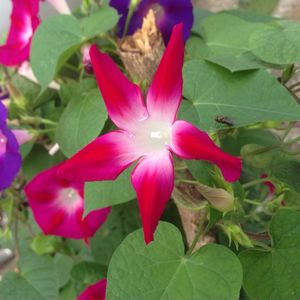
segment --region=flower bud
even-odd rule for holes
[[[239,245],[241,245],[245,247],[253,247],[252,241],[250,239],[244,232],[240,226],[236,224],[229,222],[227,222],[222,225],[221,226],[226,235],[228,236],[229,241],[230,245],[232,241],[233,241],[237,249],[239,248]]]
[[[212,206],[218,210],[223,212],[227,212],[233,210],[234,208],[234,197],[232,194],[225,190],[220,188],[214,188],[201,184],[197,184],[197,188],[204,198],[209,201]]]
[[[85,72],[88,74],[93,74],[93,69],[90,56],[90,51],[91,45],[89,44],[85,44],[81,49],[82,59],[82,63],[84,67]]]
[[[15,136],[17,140],[19,145],[25,144],[26,143],[30,141],[34,138],[33,136],[28,130],[24,129],[13,129],[12,131]]]

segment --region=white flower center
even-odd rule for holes
[[[56,199],[58,205],[61,206],[61,205],[65,207],[70,212],[77,208],[77,207],[81,205],[81,201],[82,199],[80,195],[76,189],[72,188],[65,188],[60,190]]]
[[[7,143],[7,139],[6,137],[0,129],[0,156],[1,156],[6,153]]]
[[[148,119],[139,123],[139,127],[132,133],[132,138],[135,145],[138,151],[142,154],[149,154],[159,152],[164,149],[165,149],[167,144],[170,144],[170,139],[171,127],[160,121]]]

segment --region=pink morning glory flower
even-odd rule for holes
[[[11,17],[11,24],[7,39],[5,44],[0,47],[0,64],[7,66],[13,66],[17,65],[21,63],[29,58],[30,49],[30,45],[32,38],[34,32],[38,26],[40,22],[38,17],[39,9],[39,0],[13,0],[12,3],[13,7]]]
[[[182,98],[182,70],[184,54],[183,25],[181,24],[174,27],[171,37],[148,92],[145,106],[141,89],[126,78],[107,54],[102,53],[93,45],[90,52],[94,72],[108,112],[111,119],[119,129],[103,135],[96,139],[64,163],[60,168],[59,173],[69,179],[83,181],[114,180],[125,169],[138,159],[138,162],[131,175],[132,184],[136,192],[143,226],[145,242],[149,244],[153,239],[153,235],[160,217],[172,193],[174,185],[174,171],[172,153],[184,159],[196,159],[209,161],[217,165],[222,172],[226,180],[232,182],[239,179],[241,171],[241,159],[225,153],[218,147],[214,143],[207,134],[185,121],[176,119],[176,114]]]
[[[156,23],[163,36],[165,43],[169,42],[173,26],[180,23],[184,24],[183,34],[185,40],[189,37],[193,22],[193,6],[191,0],[141,0],[137,6],[130,20],[127,34],[132,35],[136,30],[142,26],[143,19],[151,8],[153,10],[156,18]],[[129,12],[130,0],[110,0],[110,5],[116,9],[121,16],[118,25],[118,34],[121,38],[124,33],[127,17]]]
[[[105,279],[103,279],[91,285],[86,288],[77,298],[77,300],[105,300],[106,296],[106,290],[107,280]]]
[[[34,33],[40,23],[39,16],[39,8],[40,0],[12,0],[12,4],[11,23],[9,31],[8,36],[4,45],[0,46],[0,64],[4,65],[9,67],[18,65],[25,61],[29,58],[31,41]],[[68,14],[70,13],[70,11],[65,1],[66,0],[48,0],[57,10],[58,12]]]
[[[24,189],[24,190],[36,221],[45,234],[51,234],[69,238],[78,239],[92,237],[99,227],[105,222],[110,211],[110,207],[96,210],[83,217],[84,205],[84,199],[83,197],[84,183],[63,179],[57,176],[58,165],[38,174]]]

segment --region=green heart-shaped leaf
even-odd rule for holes
[[[155,241],[145,246],[142,230],[135,231],[128,236],[117,249],[113,255],[109,268],[108,275],[107,300],[127,299],[130,300],[147,300],[170,299],[174,300],[193,299],[216,299],[229,300],[238,299],[242,276],[242,270],[239,262],[235,255],[228,249],[223,246],[213,244],[205,246],[190,256],[185,256],[184,251],[184,246],[180,232],[176,227],[168,223],[161,222],[158,227],[155,236]]]
[[[241,126],[269,120],[278,121],[291,121],[299,119],[300,111],[300,107],[287,90],[273,77],[264,70],[254,71],[248,71],[232,73],[225,69],[215,65],[198,60],[193,60],[185,63],[183,70],[184,84],[183,94],[189,101],[182,105],[181,110],[181,117],[208,131],[223,128],[228,128],[228,125],[218,121],[219,117],[226,117],[231,120],[233,126]]]

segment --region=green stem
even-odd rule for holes
[[[15,252],[17,257],[19,257],[20,250],[19,243],[18,227],[18,220],[16,217],[14,224],[14,234],[15,248]]]
[[[262,248],[265,250],[270,251],[272,250],[272,247],[269,246],[262,242],[255,240],[251,239],[251,240],[253,244]]]
[[[244,184],[242,186],[244,189],[254,186],[258,184],[265,183],[263,182],[270,181],[270,178],[269,177],[265,177],[263,178],[257,179]]]
[[[132,0],[129,2],[131,2],[130,4],[129,11],[127,16],[125,25],[123,35],[124,38],[127,34],[128,30],[130,21],[133,14],[137,5],[138,5],[139,1],[136,1]]]
[[[300,150],[292,152],[288,151],[286,151],[284,150],[283,152],[288,155],[295,156],[300,155]]]
[[[51,120],[39,117],[33,117],[27,116],[23,116],[21,119],[22,122],[26,123],[43,124],[54,126],[56,126],[58,125],[57,122],[51,121]]]
[[[283,146],[286,146],[291,145],[299,141],[300,141],[300,136],[298,137],[286,142],[282,142],[282,141],[278,143],[265,147],[243,154],[242,157],[253,156],[255,155],[264,153],[269,151],[272,150],[279,148]]]
[[[186,256],[190,256],[191,255],[199,240],[201,240],[205,234],[206,234],[209,229],[209,228],[208,224],[204,229],[204,225],[206,221],[208,213],[208,210],[206,210],[202,217],[198,226],[198,228],[194,239],[191,245],[186,254]]]
[[[300,136],[297,137],[291,140],[284,143],[284,145],[291,145],[299,141],[300,141]]]
[[[179,179],[178,182],[181,182],[191,184],[193,184],[196,185],[200,183],[198,181],[190,180],[183,179]]]
[[[282,141],[286,140],[285,139],[293,128],[296,122],[290,122],[289,125],[286,130],[282,138]]]
[[[66,63],[65,66],[67,68],[70,70],[76,72],[77,74],[79,70],[78,69],[78,68],[68,63]]]
[[[253,205],[259,206],[263,203],[259,202],[253,200],[247,199],[245,199],[242,201]]]

